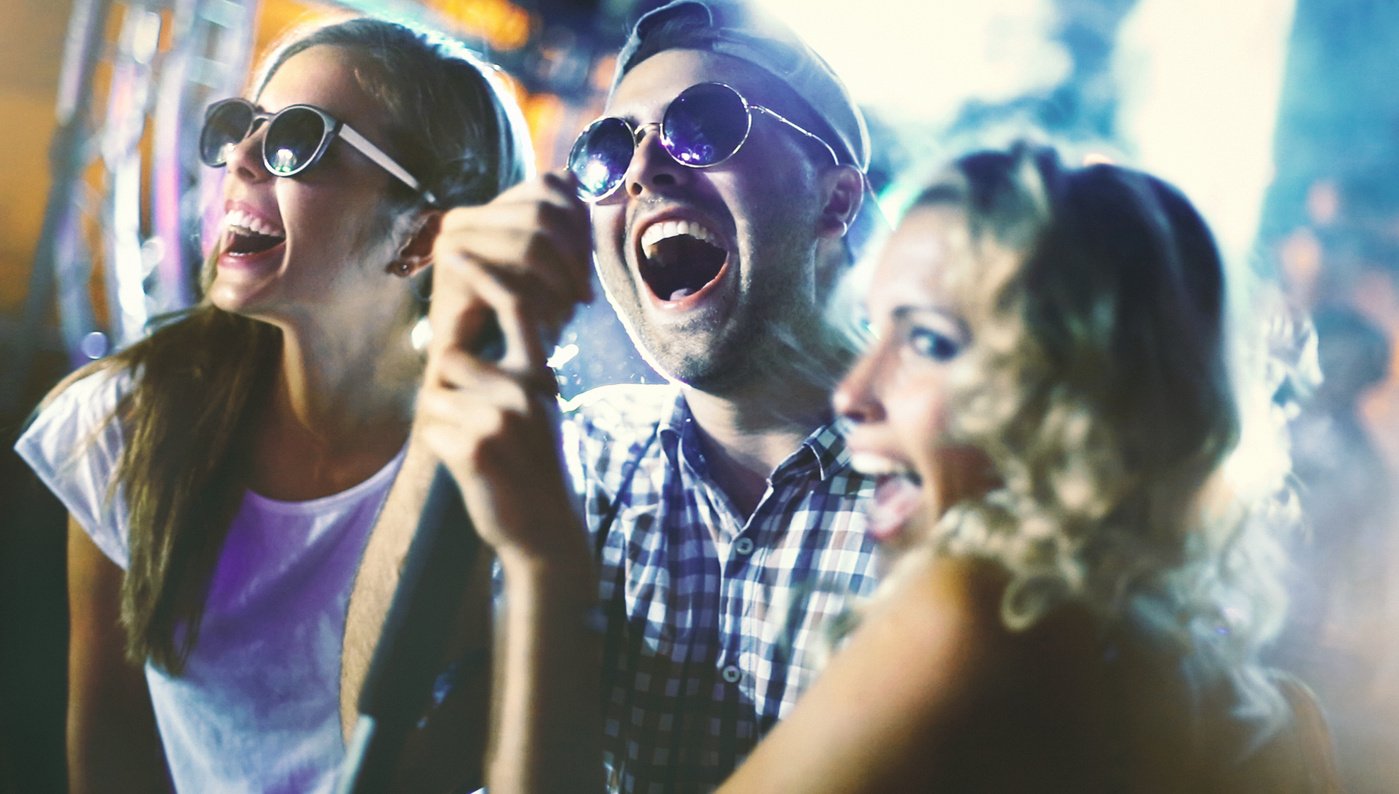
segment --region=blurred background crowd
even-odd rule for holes
[[[1399,92],[1392,87],[1399,49],[1399,2],[1392,0],[1021,0],[925,3],[912,0],[754,0],[782,17],[829,59],[869,115],[875,157],[870,177],[888,211],[899,206],[901,177],[968,146],[1034,130],[1080,154],[1147,168],[1179,184],[1204,210],[1236,272],[1277,282],[1291,321],[1285,333],[1295,365],[1276,398],[1292,429],[1292,465],[1308,531],[1290,539],[1290,619],[1271,660],[1309,682],[1327,709],[1350,791],[1399,792],[1399,497],[1395,496],[1399,454]],[[292,24],[325,13],[374,13],[442,28],[461,37],[507,70],[527,112],[541,169],[559,167],[576,133],[600,111],[614,52],[631,18],[657,4],[648,0],[441,0],[315,3],[283,0],[4,0],[6,23],[0,31],[0,264],[0,566],[0,791],[47,791],[62,788],[65,625],[62,510],[9,450],[31,408],[63,374],[138,337],[150,319],[195,301],[201,241],[178,231],[197,226],[213,181],[201,174],[192,140],[207,102],[239,93],[252,58]],[[566,396],[602,383],[657,378],[637,357],[604,301],[584,310],[554,356]]]

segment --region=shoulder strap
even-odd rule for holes
[[[612,527],[619,513],[626,495],[629,491],[630,485],[642,461],[659,434],[660,423],[657,422],[643,444],[629,462],[615,496],[595,536],[595,556],[598,562],[602,563],[602,553],[605,548]]]

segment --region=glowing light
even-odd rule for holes
[[[278,148],[272,158],[275,171],[282,172],[288,172],[295,168],[298,158],[296,153],[293,149],[287,148]]]
[[[580,182],[590,190],[594,192],[599,192],[607,187],[613,176],[611,170],[607,164],[600,159],[589,159],[585,167]]]
[[[91,360],[96,360],[106,355],[110,348],[109,338],[102,331],[93,331],[84,336],[79,345],[81,353]]]
[[[580,348],[575,344],[570,343],[558,346],[547,360],[546,365],[551,369],[557,370],[575,358],[580,353]]]
[[[512,50],[524,46],[528,41],[534,24],[530,14],[523,8],[507,0],[438,0],[433,4],[444,14],[460,21],[466,29],[479,35],[495,50]]]
[[[1240,262],[1254,240],[1263,196],[1272,177],[1272,142],[1280,96],[1287,39],[1295,0],[1236,0],[1227,4],[1206,0],[1142,0],[1123,23],[1115,55],[1114,68],[1121,91],[1119,126],[1137,156],[1137,164],[1177,184],[1190,196],[1210,222],[1228,259]]]
[[[428,317],[424,316],[415,323],[410,332],[410,343],[413,349],[418,352],[425,352],[432,339],[432,329]]]
[[[1066,77],[1071,66],[1069,55],[1050,35],[1056,16],[1052,0],[984,0],[976,4],[917,3],[889,0],[852,5],[846,0],[760,0],[760,4],[793,28],[810,45],[828,60],[857,101],[891,119],[936,123],[948,122],[969,96],[993,103],[1057,85]]]

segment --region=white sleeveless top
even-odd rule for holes
[[[248,491],[231,525],[213,579],[198,638],[182,676],[170,676],[147,664],[145,671],[166,756],[177,790],[184,792],[329,792],[344,751],[339,720],[340,653],[350,590],[368,535],[403,458],[403,451],[369,479],[339,494],[304,502],[281,502]],[[119,426],[107,420],[132,378],[125,371],[103,370],[74,383],[41,412],[16,445],[16,450],[55,493],[103,552],[123,569],[127,568],[129,527],[123,497],[106,498],[123,445]]]

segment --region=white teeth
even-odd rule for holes
[[[641,244],[647,258],[655,258],[658,245],[661,241],[682,235],[691,237],[722,249],[723,245],[716,235],[703,225],[691,220],[668,220],[652,224],[642,233]]]
[[[271,237],[285,237],[285,231],[262,219],[240,209],[230,209],[224,217],[224,226],[229,229],[241,232],[248,232]]]
[[[892,475],[901,475],[909,472],[908,467],[883,456],[871,453],[852,452],[850,461],[851,467],[864,474],[873,476]]]
[[[670,295],[669,300],[672,301],[676,301],[694,293],[694,290],[687,287],[683,287],[676,290]]]

